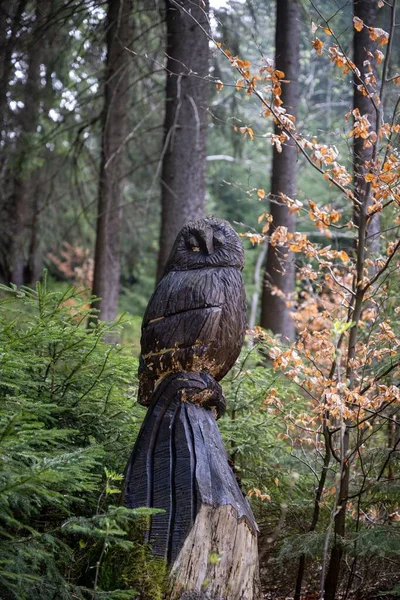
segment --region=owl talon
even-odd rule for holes
[[[203,372],[199,374],[203,383],[204,383],[206,387],[200,390],[196,390],[196,388],[189,388],[185,389],[182,395],[182,400],[190,402],[212,411],[215,413],[216,419],[219,419],[225,411],[227,403],[223,393],[222,388],[215,379],[206,372]]]

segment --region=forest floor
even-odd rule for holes
[[[380,574],[376,564],[368,571],[366,564],[362,570],[363,576],[356,574],[354,588],[346,593],[348,573],[342,573],[343,591],[338,593],[336,600],[400,600],[399,579],[399,572],[397,568],[390,570],[382,569]],[[276,558],[272,557],[260,568],[261,583],[264,600],[294,600],[295,579],[297,574],[297,560],[278,565]],[[305,576],[301,600],[320,600],[320,570],[318,564],[315,569],[309,568]],[[390,593],[396,586],[398,591]]]

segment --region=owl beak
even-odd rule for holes
[[[204,240],[208,255],[212,255],[214,252],[213,232],[212,228],[206,228],[205,233]]]

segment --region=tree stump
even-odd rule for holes
[[[125,504],[130,507],[146,506],[160,508],[166,511],[152,517],[147,539],[155,554],[166,559],[171,568],[170,600],[179,600],[185,591],[192,591],[212,600],[258,599],[258,574],[257,527],[248,502],[241,491],[228,460],[216,422],[217,407],[224,405],[220,385],[207,373],[178,373],[169,375],[161,382],[155,393],[133,451],[126,474]]]
[[[215,600],[256,600],[259,596],[257,534],[244,518],[239,518],[236,509],[231,505],[223,505],[216,507],[202,504],[193,526],[186,539],[181,551],[172,566],[171,575],[172,581],[170,595],[170,600],[180,600],[185,598],[184,590],[196,591],[200,597]]]

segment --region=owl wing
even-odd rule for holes
[[[147,405],[150,401],[155,382],[161,375],[172,371],[207,370],[212,372],[214,359],[209,357],[208,348],[218,337],[225,300],[225,288],[221,284],[221,268],[170,271],[160,282],[149,303],[143,321],[141,343],[141,354],[139,372],[140,389],[139,394],[139,401]]]
[[[225,268],[221,270],[219,283],[220,287],[224,290],[225,300],[223,307],[218,335],[214,349],[216,368],[213,374],[214,378],[218,381],[224,377],[233,366],[239,355],[243,345],[246,328],[246,314],[247,310],[245,293],[243,281],[240,270],[235,268]]]

